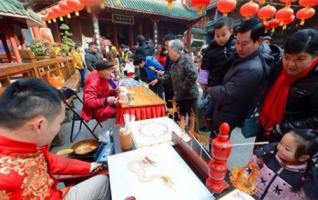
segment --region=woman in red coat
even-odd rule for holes
[[[88,121],[93,118],[100,122],[104,121],[111,117],[115,116],[116,110],[115,105],[116,107],[118,89],[111,89],[110,85],[108,80],[112,77],[113,73],[113,64],[108,61],[100,61],[95,64],[95,69],[90,73],[85,82],[85,85],[83,93],[83,101],[84,103],[82,111],[82,116],[84,120]]]

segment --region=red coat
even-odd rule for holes
[[[95,119],[101,122],[106,120],[111,117],[115,115],[116,110],[109,105],[105,106],[105,98],[111,96],[115,96],[116,94],[115,90],[111,89],[109,85],[108,80],[101,78],[97,70],[93,70],[88,76],[85,82],[85,85],[83,93],[83,101],[84,103],[82,111],[82,116],[84,120],[88,121],[93,118],[94,115]]]
[[[39,148],[35,144],[17,141],[1,136],[0,137],[0,200],[59,200],[63,199],[63,193],[56,188],[58,182],[52,175],[62,175],[66,174],[75,175],[88,175],[90,170],[90,163],[66,158],[50,153],[46,147]]]

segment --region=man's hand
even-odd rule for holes
[[[111,96],[107,97],[107,103],[110,104],[116,104],[117,100],[118,99],[114,96]]]
[[[159,71],[156,71],[159,76],[164,75],[165,72],[163,71],[157,70]]]
[[[94,173],[102,169],[102,164],[100,163],[92,162],[90,168],[90,173]]]
[[[157,71],[155,67],[151,66],[149,68],[154,71]]]
[[[206,91],[208,87],[208,86],[204,84],[200,84],[200,88],[201,87],[203,91]]]
[[[152,81],[148,84],[152,86],[153,86],[157,84],[158,83],[158,79],[156,79]]]
[[[114,89],[114,91],[117,97],[118,94],[119,96],[120,89],[119,91],[119,87],[118,87]]]

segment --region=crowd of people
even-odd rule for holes
[[[210,128],[210,137],[214,139],[221,123],[227,122],[231,128],[242,127],[243,134],[247,137],[255,136],[257,141],[268,141],[269,144],[254,149],[252,160],[258,167],[260,171],[257,181],[257,196],[262,199],[304,199],[313,200],[318,198],[318,169],[317,165],[318,145],[318,31],[311,29],[300,30],[288,37],[284,45],[280,47],[265,34],[265,27],[260,21],[254,18],[244,21],[234,30],[232,19],[228,17],[220,17],[214,25],[214,38],[202,52],[200,56],[193,58],[185,48],[184,43],[173,34],[164,36],[158,52],[152,41],[145,39],[141,34],[137,38],[137,47],[133,52],[125,45],[121,45],[118,50],[112,47],[105,55],[99,54],[96,43],[90,43],[83,60],[77,46],[71,53],[75,67],[81,74],[81,84],[83,88],[83,99],[84,105],[82,111],[83,118],[88,121],[93,118],[101,122],[115,116],[119,92],[118,85],[120,77],[125,76],[141,80],[149,85],[150,89],[164,99],[169,108],[175,103],[178,108],[178,122],[181,128],[188,131],[192,136],[196,136],[196,124],[198,100],[201,95],[207,95],[207,100],[205,119]],[[56,189],[56,182],[52,174],[88,174],[101,166],[96,163],[89,163],[62,158],[49,152],[47,146],[57,133],[65,115],[64,106],[57,92],[42,81],[21,79],[10,85],[0,98],[0,197],[11,199],[35,198],[44,199],[50,196],[56,199],[73,199],[72,195],[83,195],[83,199],[106,199],[109,195],[106,177],[98,176],[70,188],[64,194]],[[93,186],[99,190],[88,190]],[[86,68],[90,73],[86,77]],[[244,127],[250,127],[247,132]],[[200,63],[199,67],[194,63]],[[30,172],[31,167],[34,173]]]

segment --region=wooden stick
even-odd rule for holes
[[[268,142],[257,142],[253,143],[246,143],[234,144],[230,145],[233,147],[240,146],[255,145],[262,145],[270,143]]]

